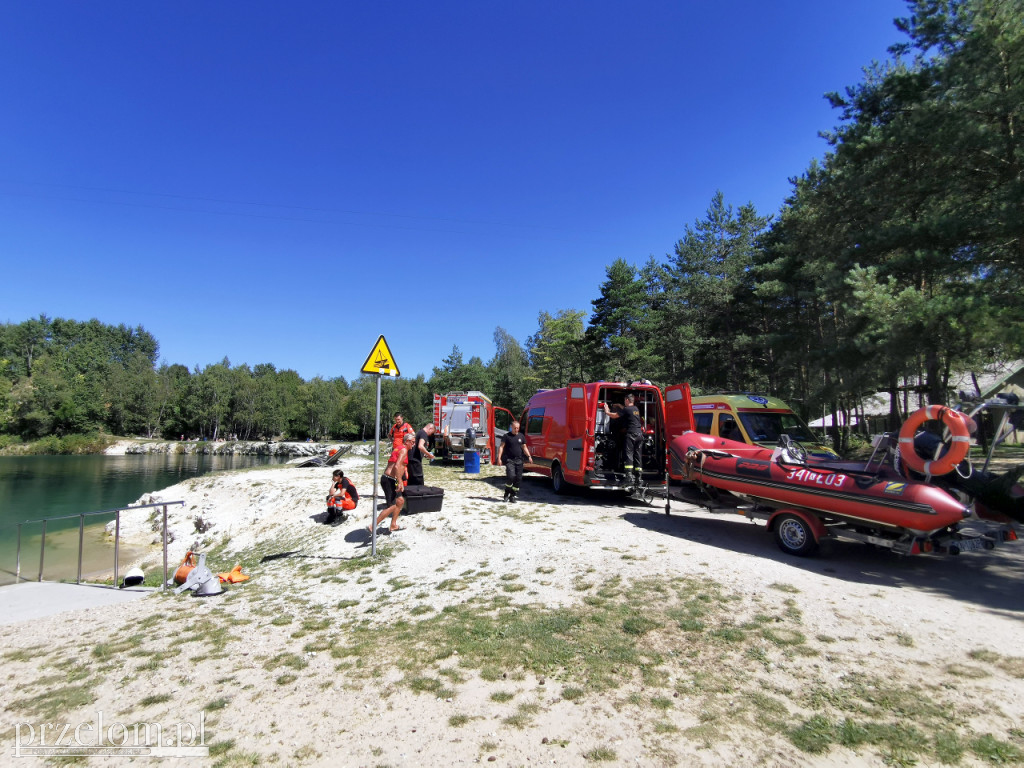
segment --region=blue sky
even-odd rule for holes
[[[702,218],[716,189],[734,206],[751,201],[761,214],[777,213],[794,177],[827,148],[817,134],[839,120],[822,95],[861,81],[863,67],[887,57],[887,46],[902,39],[891,20],[907,13],[902,0],[678,2],[344,2],[48,2],[0,5],[0,321],[16,323],[38,315],[144,326],[159,340],[162,361],[195,367],[229,358],[232,364],[270,362],[303,375],[352,378],[383,333],[404,376],[427,375],[457,344],[465,356],[493,357],[493,330],[501,325],[524,345],[542,310],[590,309],[609,264],[619,257],[637,264],[669,254],[687,225]]]

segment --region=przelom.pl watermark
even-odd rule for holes
[[[209,748],[206,743],[205,712],[200,712],[195,722],[184,721],[167,725],[156,722],[126,723],[119,721],[108,722],[101,709],[94,719],[75,723],[17,723],[14,727],[14,757],[58,756],[56,757],[115,755],[121,756],[165,758],[172,757],[209,757]]]

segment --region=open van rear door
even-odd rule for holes
[[[588,411],[585,385],[581,383],[573,383],[566,386],[566,423],[567,427],[566,444],[566,464],[565,471],[573,473],[582,473],[584,466],[585,440],[587,434],[587,417]],[[583,482],[578,478],[574,478],[577,484]]]
[[[685,432],[693,429],[693,421],[691,395],[690,387],[688,382],[667,387],[665,396],[666,432],[665,437],[668,442]]]
[[[672,440],[686,431],[692,430],[694,425],[692,410],[691,391],[688,383],[666,387],[665,398],[665,410],[666,418],[665,429],[666,447],[670,446]],[[682,475],[682,469],[673,465],[671,450],[669,450],[669,471],[671,479],[679,479]]]

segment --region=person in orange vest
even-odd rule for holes
[[[389,433],[390,438],[392,442],[393,450],[397,450],[402,448],[404,439],[406,435],[415,435],[415,429],[409,424],[404,422],[403,414],[399,413],[395,413],[394,418],[394,423]]]
[[[340,514],[342,522],[348,517],[347,513],[355,508],[359,499],[358,493],[354,485],[344,477],[344,472],[339,469],[332,473],[332,485],[327,498],[327,515],[323,523],[330,525],[334,523]]]

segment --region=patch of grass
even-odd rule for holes
[[[821,715],[815,715],[792,730],[788,735],[793,744],[803,751],[813,754],[822,754],[828,751],[836,740],[835,727],[829,719]]]
[[[349,599],[345,600],[342,600],[337,603],[336,608],[342,610],[359,605],[360,601],[353,599]]]
[[[650,705],[656,709],[666,711],[674,706],[673,699],[662,696],[655,696],[650,699]]]
[[[625,619],[622,624],[623,631],[630,635],[640,636],[660,627],[661,624],[645,616],[632,616]]]
[[[282,686],[290,684],[294,682],[298,679],[297,675],[290,673],[286,673],[278,676],[275,680],[277,685]]]
[[[800,632],[794,629],[783,627],[764,627],[761,632],[762,636],[775,645],[780,646],[791,646],[800,645],[806,642],[806,637]]]
[[[70,685],[56,686],[36,696],[19,699],[9,703],[6,708],[9,710],[37,716],[44,721],[52,719],[81,707],[91,705],[95,700],[93,689],[96,683],[94,679],[79,685]]]
[[[457,714],[449,717],[448,724],[451,727],[460,727],[467,724],[471,720],[470,716],[463,714]]]
[[[954,677],[964,679],[983,679],[992,676],[992,673],[981,667],[965,664],[950,664],[945,667],[946,673]]]
[[[226,740],[221,740],[210,743],[209,748],[209,757],[218,757],[226,754],[234,748],[235,744],[235,739],[228,739]]]
[[[43,645],[37,645],[22,649],[6,652],[2,658],[7,661],[16,662],[23,662],[36,661],[41,657],[46,655],[44,651],[46,647]]]
[[[775,582],[769,585],[771,588],[781,592],[788,593],[799,593],[800,591],[798,588],[792,585],[784,583]]]
[[[391,585],[393,590],[405,589],[414,586],[418,583],[403,577],[395,577],[388,580],[387,584]]]
[[[158,694],[153,694],[145,697],[138,703],[144,707],[166,702],[172,699],[172,695],[168,693],[162,693]]]
[[[313,632],[322,631],[331,628],[331,619],[324,617],[321,618],[311,617],[304,619],[301,623],[302,629],[307,632]]]
[[[208,703],[207,703],[203,709],[207,712],[211,712],[220,710],[226,708],[231,701],[230,697],[220,697]]]
[[[1000,740],[987,733],[969,740],[969,749],[978,757],[992,764],[1003,765],[1024,762],[1024,750],[1009,742]]]
[[[437,590],[455,592],[467,590],[469,585],[463,579],[447,579],[438,583]]]
[[[514,698],[514,694],[507,691],[495,691],[490,694],[490,700],[500,703],[504,703],[510,701]]]
[[[404,682],[416,693],[427,693],[432,694],[439,698],[450,698],[454,696],[454,692],[450,689],[446,688],[442,681],[428,676],[418,675],[407,678]]]
[[[585,691],[583,688],[572,686],[567,686],[562,689],[562,698],[568,701],[575,701],[580,699],[585,695]]]
[[[263,666],[267,671],[271,671],[279,667],[284,666],[296,670],[301,670],[308,666],[308,661],[303,657],[291,652],[283,652],[265,661]]]
[[[583,757],[588,761],[597,762],[615,762],[618,758],[617,753],[609,747],[605,746],[599,746],[587,751],[583,753]]]

